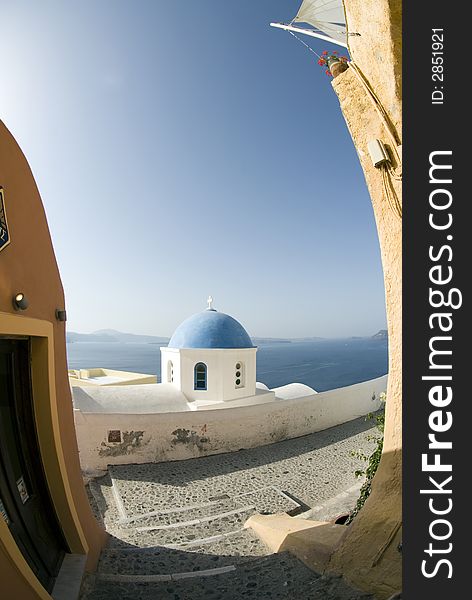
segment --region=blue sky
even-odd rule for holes
[[[291,0],[186,1],[156,0],[55,0],[0,2],[2,74],[0,115],[25,152],[42,195],[66,295],[69,330],[87,332],[102,328],[169,336],[183,319],[205,307],[208,294],[213,294],[215,307],[238,318],[253,336],[328,336],[370,335],[385,327],[384,291],[379,248],[372,208],[358,159],[329,79],[316,63],[316,58],[288,33],[269,27],[269,21],[290,21],[300,2]],[[317,52],[336,48],[324,42],[306,38]]]

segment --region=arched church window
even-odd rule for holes
[[[167,380],[169,383],[173,383],[174,379],[174,372],[173,363],[172,361],[168,361],[167,366]]]
[[[207,390],[207,366],[203,363],[196,363],[194,370],[194,390]]]

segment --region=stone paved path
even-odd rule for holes
[[[371,424],[359,419],[350,423],[308,436],[255,449],[177,462],[141,465],[111,466],[107,475],[92,482],[89,487],[92,507],[111,535],[109,543],[102,553],[97,572],[85,579],[80,600],[236,600],[240,599],[329,600],[349,600],[372,599],[369,595],[349,589],[341,579],[317,575],[289,553],[272,554],[244,523],[255,512],[271,513],[285,512],[304,519],[313,507],[331,504],[326,501],[356,484],[354,473],[362,464],[350,454],[360,449],[369,454],[374,444],[368,439],[374,432]]]

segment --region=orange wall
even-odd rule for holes
[[[55,310],[65,308],[64,293],[50,237],[48,226],[41,199],[28,163],[16,142],[4,125],[0,121],[0,185],[4,190],[6,214],[10,233],[11,243],[0,252],[0,311],[48,321],[53,324],[55,345],[54,349],[57,407],[68,477],[78,514],[89,548],[88,568],[93,569],[106,536],[92,515],[81,476],[74,425],[72,403],[67,373],[65,334],[65,323],[56,321]],[[21,582],[11,575],[11,563],[0,551],[0,572],[10,572],[10,577],[1,577],[3,593],[5,584],[11,586],[6,597],[28,598],[21,586]],[[18,314],[12,307],[12,297],[21,290],[29,301],[28,309]],[[0,313],[0,336],[2,333],[2,318]]]

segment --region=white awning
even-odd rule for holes
[[[292,22],[303,22],[311,25],[328,36],[345,46],[347,42],[347,32],[343,0],[303,0],[298,12]]]

